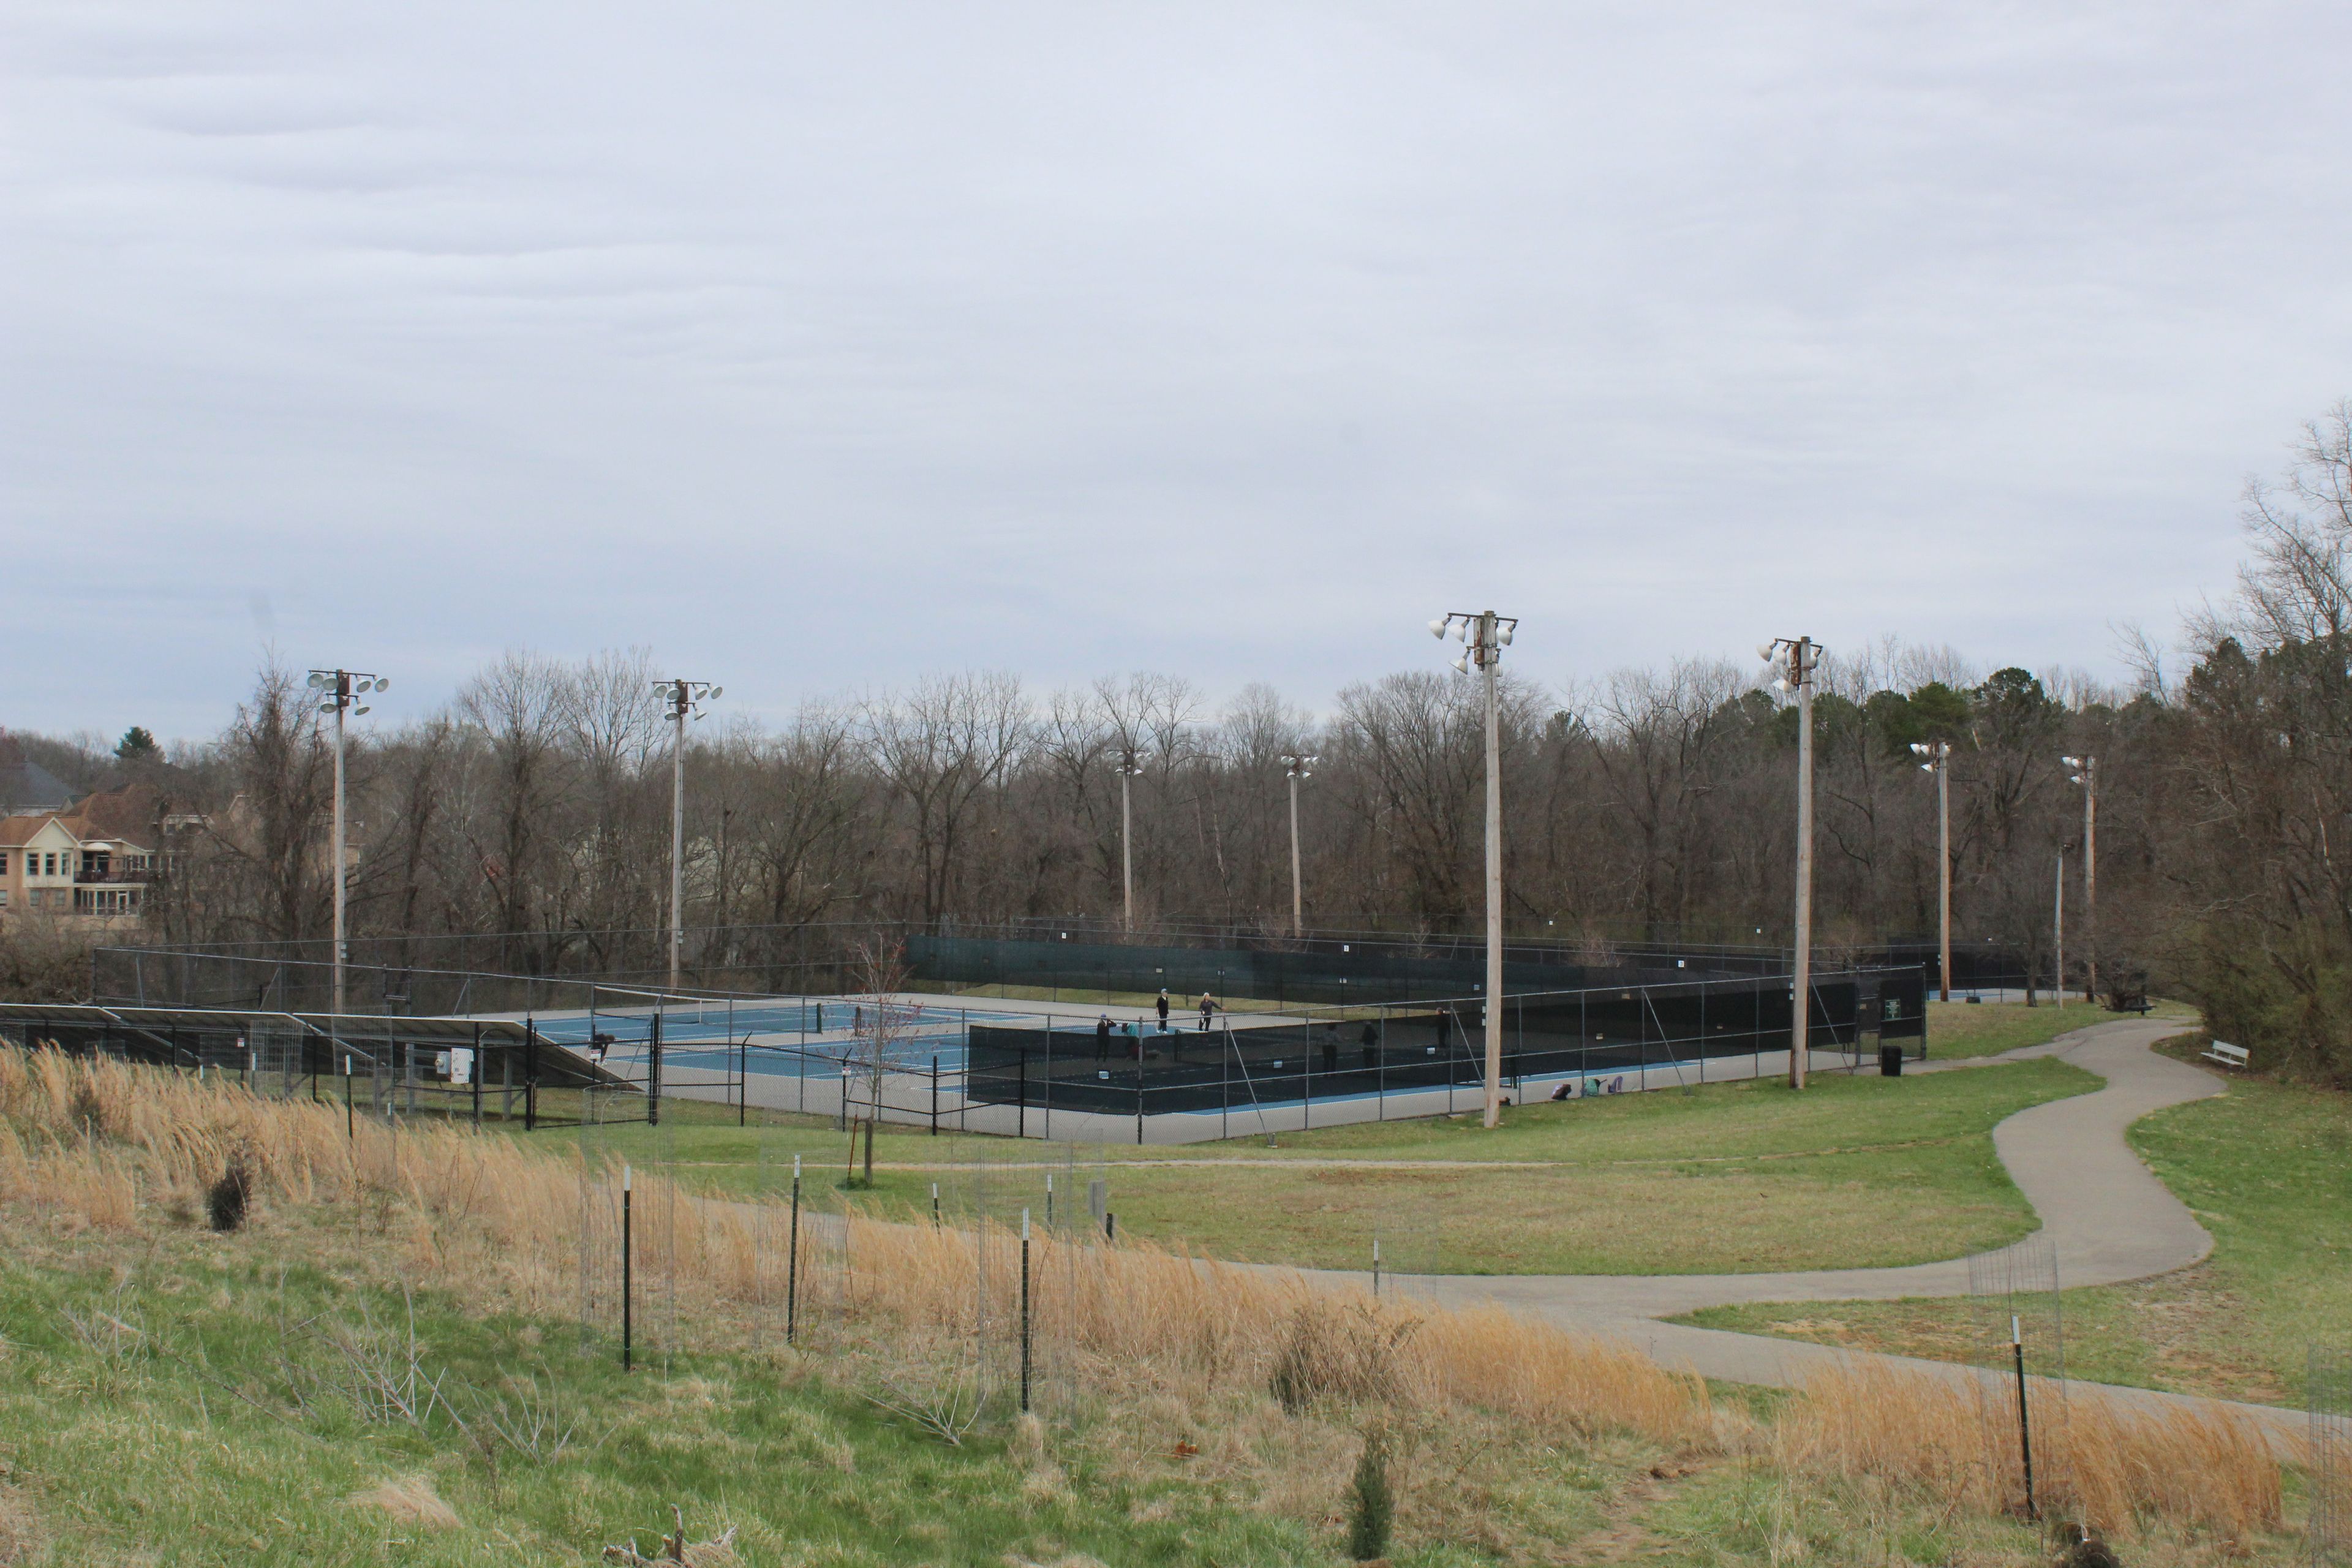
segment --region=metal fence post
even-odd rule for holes
[[[2027,1404],[2027,1381],[2021,1340],[2021,1329],[2019,1317],[2012,1314],[2012,1343],[2019,1405],[2019,1421],[2026,1515],[2029,1520],[2039,1518],[2035,1497]]]
[[[791,1199],[788,1268],[786,1342],[789,1346],[794,1342],[796,1331],[797,1279],[800,1256],[799,1241],[802,1193],[802,1156],[795,1153]]]
[[[625,1373],[633,1370],[633,1286],[632,1175],[631,1167],[625,1162],[622,1186],[622,1299],[624,1367]]]
[[[1020,1330],[1021,1365],[1020,1379],[1020,1408],[1024,1415],[1031,1407],[1032,1360],[1031,1278],[1031,1234],[1030,1211],[1024,1207],[1022,1213],[1020,1291],[1021,1325]]]
[[[660,1102],[662,1095],[662,1014],[657,1005],[653,1015],[648,1041],[647,1116],[648,1125],[657,1125],[660,1118]]]

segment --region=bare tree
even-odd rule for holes
[[[863,1185],[872,1187],[876,1123],[878,1120],[887,1073],[905,1065],[899,1058],[898,1047],[919,1019],[921,1007],[903,999],[910,975],[900,942],[877,938],[856,944],[855,968],[865,1000],[857,1009],[852,1059],[866,1090],[862,1120],[864,1131]],[[852,1121],[852,1140],[857,1136],[857,1122]]]
[[[562,668],[534,654],[511,650],[459,689],[457,711],[481,734],[487,752],[486,820],[470,836],[478,872],[492,889],[500,931],[531,931],[541,920],[552,876],[541,878],[540,862],[555,846],[549,843],[574,762],[562,750],[573,704]]]
[[[225,812],[207,823],[207,846],[232,885],[231,897],[257,935],[286,941],[312,937],[323,929],[331,901],[331,870],[320,847],[332,789],[331,751],[320,735],[315,702],[289,668],[274,662],[260,670],[252,697],[240,707],[226,739],[226,760],[237,793]],[[244,883],[242,898],[233,887]]]
[[[866,747],[887,786],[909,815],[919,909],[926,925],[935,926],[946,907],[959,870],[965,835],[987,791],[1000,786],[1033,736],[1034,724],[1029,702],[1018,679],[1004,673],[932,678],[919,683],[901,699],[874,698],[862,706]]]

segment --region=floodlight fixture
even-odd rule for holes
[[[1433,637],[1443,638],[1447,629],[1448,624],[1447,618],[1442,616],[1432,619],[1427,625]]]

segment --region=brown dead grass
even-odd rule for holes
[[[440,1529],[456,1529],[462,1523],[456,1512],[438,1494],[428,1476],[419,1473],[384,1481],[376,1487],[353,1495],[350,1500],[355,1505],[378,1509],[402,1521]]]
[[[2033,1379],[2029,1391],[2037,1415],[2035,1446],[2038,1500],[2051,1517],[2074,1517],[2109,1532],[2130,1527],[2144,1515],[2196,1525],[2241,1542],[2282,1526],[2282,1472],[2261,1430],[2226,1405],[2210,1404],[2158,1410],[2133,1408],[2108,1395]],[[1785,1408],[1770,1435],[1770,1455],[1784,1468],[1896,1479],[1944,1495],[1980,1513],[2021,1509],[2021,1456],[2012,1412],[1997,1380],[1978,1390],[1934,1376],[1860,1362],[1815,1375]]]
[[[0,1568],[31,1561],[45,1544],[45,1536],[32,1505],[19,1488],[0,1480]]]

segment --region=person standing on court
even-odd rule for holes
[[[1205,989],[1201,996],[1198,1005],[1200,1019],[1199,1031],[1204,1033],[1209,1030],[1213,1015],[1216,1009],[1216,1005],[1211,994]]]
[[[1167,989],[1163,986],[1159,993],[1156,1005],[1160,1029],[1162,1034],[1170,1031],[1171,1001]]]
[[[1109,1043],[1112,1031],[1112,1023],[1106,1013],[1099,1016],[1095,1030],[1097,1046],[1096,1056],[1097,1061],[1108,1060]]]

